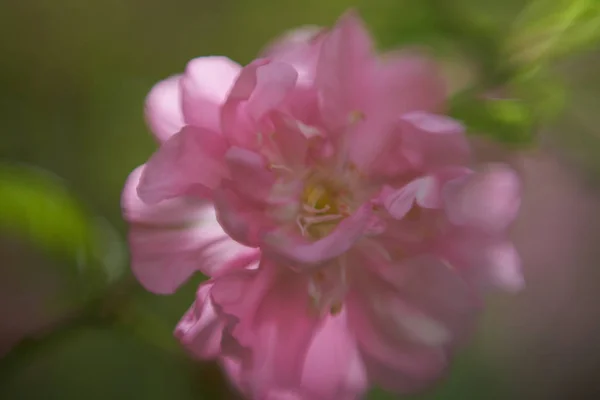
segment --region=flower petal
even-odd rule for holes
[[[308,85],[313,83],[319,54],[323,36],[324,29],[317,26],[305,26],[287,32],[275,41],[268,45],[262,53],[263,57],[268,58],[287,63],[293,66],[298,73],[298,83],[301,85]]]
[[[273,113],[272,120],[274,127],[274,132],[269,138],[275,148],[277,155],[276,160],[285,166],[293,168],[298,167],[304,167],[309,146],[309,139],[302,129],[309,129],[300,122],[289,118],[279,113]]]
[[[275,257],[282,257],[290,261],[297,268],[301,269],[306,267],[310,268],[338,256],[347,251],[353,246],[356,241],[362,237],[372,221],[372,206],[369,204],[365,204],[358,209],[355,213],[341,221],[335,229],[330,234],[323,238],[316,241],[308,241],[298,236],[290,235],[278,230],[267,233],[264,238],[265,250],[270,250]]]
[[[438,251],[441,256],[449,260],[459,271],[461,275],[475,286],[485,290],[493,288],[497,288],[514,292],[522,289],[525,284],[521,269],[521,263],[520,258],[513,244],[503,235],[488,235],[476,230],[470,230],[462,228],[453,230],[447,233],[446,237],[441,238],[438,246]]]
[[[250,203],[246,201],[232,189],[228,188],[224,188],[215,191],[214,198],[218,221],[228,235],[235,240],[248,246],[257,247],[260,245],[263,235],[271,226],[264,206]]]
[[[518,176],[508,167],[500,165],[491,165],[484,171],[472,174],[466,177],[457,179],[447,183],[443,189],[445,207],[449,220],[456,225],[473,227],[489,232],[496,232],[503,231],[516,217],[520,204],[520,185]]]
[[[369,381],[393,392],[406,393],[416,391],[423,388],[438,378],[445,370],[447,366],[447,360],[444,351],[438,347],[429,347],[417,344],[408,339],[404,331],[396,329],[389,332],[381,320],[374,318],[373,313],[369,308],[365,307],[368,303],[368,299],[354,293],[348,297],[347,304],[349,315],[349,323],[356,337]]]
[[[145,164],[136,168],[129,176],[124,186],[121,201],[121,205],[123,216],[129,223],[134,224],[138,223],[143,225],[158,226],[186,226],[198,216],[202,209],[203,203],[199,201],[184,199],[178,199],[150,205],[142,201],[138,195],[138,187],[140,183],[140,179],[143,174],[145,169]]]
[[[191,308],[185,314],[176,327],[174,334],[187,349],[195,356],[202,359],[209,359],[217,357],[220,352],[220,343],[225,322],[220,319],[214,308],[210,294],[213,284],[210,282],[201,285],[198,290],[195,301]]]
[[[271,192],[276,178],[272,171],[268,169],[264,158],[258,153],[242,148],[234,146],[229,149],[225,155],[225,157],[231,176],[231,187],[239,194],[252,201],[261,202],[265,202],[268,198]]]
[[[391,122],[385,118],[369,118],[354,126],[350,133],[350,160],[364,173],[369,175],[371,179],[386,180],[406,176],[419,176],[434,173],[440,169],[455,166],[465,165],[470,158],[469,146],[462,125],[448,117],[421,112],[411,112]]]
[[[379,63],[375,76],[375,84],[377,88],[378,108],[372,111],[383,116],[396,116],[415,111],[438,112],[442,111],[446,101],[446,90],[444,81],[433,60],[415,52],[399,52],[385,55]]]
[[[376,64],[376,60],[372,50],[372,44],[370,36],[356,13],[348,12],[340,18],[336,25],[324,40],[319,60],[315,82],[321,95],[321,112],[332,130],[346,126],[353,112],[365,112],[371,100],[371,80]]]
[[[242,386],[251,387],[251,398],[261,398],[272,390],[280,388],[300,388],[304,358],[311,339],[317,326],[318,318],[310,312],[307,294],[307,281],[289,270],[264,260],[258,269],[243,271],[216,279],[212,292],[213,300],[221,312],[228,317],[232,325],[228,328],[232,336],[243,346],[251,350],[251,362],[241,364]]]
[[[145,109],[145,114],[146,120],[151,130],[159,142],[164,142],[171,136],[180,131],[185,124],[183,118],[181,106],[180,74],[166,79],[156,84],[151,90],[146,98]]]
[[[291,65],[281,62],[258,59],[242,69],[223,107],[221,117],[221,124],[224,134],[228,137],[232,144],[253,148],[258,144],[258,133],[261,128],[260,121],[268,112],[283,104],[295,87],[298,76],[297,72]]]
[[[448,117],[422,112],[413,112],[402,116],[399,127],[401,129],[403,152],[415,170],[429,172],[444,167],[458,165],[465,165],[469,159],[469,145],[465,135],[463,125]]]
[[[146,203],[156,203],[166,199],[182,196],[190,196],[200,198],[204,198],[210,195],[210,191],[218,186],[223,178],[228,175],[224,161],[224,156],[228,148],[226,140],[220,134],[190,126],[186,126],[162,145],[147,163],[138,188],[138,195]]]
[[[479,297],[455,269],[443,261],[432,256],[421,256],[406,261],[397,266],[398,272],[388,273],[385,269],[382,276],[398,290],[403,300],[412,308],[441,326],[448,331],[450,343],[455,343],[462,340],[470,331],[473,325],[474,317],[481,306]]]
[[[302,387],[311,395],[305,398],[324,400],[353,399],[360,398],[368,384],[364,367],[356,346],[356,342],[348,325],[346,311],[342,310],[337,316],[329,315],[325,317],[307,350],[302,376]]]
[[[181,81],[182,100],[183,112],[186,124],[203,128],[217,132],[221,132],[220,119],[220,109],[241,69],[240,65],[225,57],[213,56],[197,58],[189,62]]]
[[[414,204],[421,180],[418,179],[411,182],[399,189],[395,189],[388,186],[384,187],[381,194],[381,198],[384,206],[393,218],[397,219],[401,219],[410,211]]]
[[[442,262],[432,257],[417,258],[397,265],[391,265],[390,260],[373,253],[355,255],[354,261],[362,263],[363,269],[355,291],[349,295],[349,315],[370,377],[385,388],[400,392],[419,390],[439,377],[447,365],[446,351],[457,343],[471,327],[477,304],[471,290],[465,282]]]
[[[133,272],[142,285],[152,292],[163,294],[172,293],[197,271],[211,276],[215,276],[232,268],[238,268],[237,264],[247,262],[248,258],[256,257],[256,250],[244,246],[230,239],[217,222],[214,209],[211,204],[185,199],[166,200],[156,204],[149,205],[139,199],[136,189],[144,168],[143,166],[136,169],[130,176],[124,189],[122,203],[124,217],[131,223],[129,235],[131,254],[131,265]]]

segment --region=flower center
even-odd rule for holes
[[[349,215],[350,209],[348,202],[348,192],[345,187],[333,181],[321,179],[312,180],[308,179],[303,191],[301,201],[301,210],[297,217],[296,222],[303,236],[316,240],[327,236],[337,225],[342,219]]]

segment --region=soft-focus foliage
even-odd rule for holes
[[[28,242],[60,257],[66,266],[66,273],[75,276],[78,280],[78,291],[85,292],[84,287],[98,284],[106,285],[118,279],[124,271],[124,251],[121,240],[115,231],[107,222],[85,210],[82,204],[64,186],[58,179],[43,171],[16,165],[0,165],[0,232],[5,234],[9,232],[20,240]]]

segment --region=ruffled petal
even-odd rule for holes
[[[229,188],[222,188],[214,192],[214,198],[218,221],[227,234],[237,241],[251,247],[257,247],[261,244],[263,235],[273,226],[265,210],[265,206],[258,205],[247,201],[233,190]]]
[[[353,335],[348,325],[346,311],[342,310],[338,315],[328,315],[322,322],[307,351],[302,374],[302,386],[309,395],[305,399],[330,400],[352,400],[361,398],[368,385],[365,369]]]
[[[176,75],[157,83],[150,91],[146,99],[145,108],[145,114],[146,120],[152,132],[159,142],[164,142],[171,136],[179,131],[185,125],[181,105],[181,92],[180,85],[181,75]]]
[[[369,34],[356,13],[348,12],[340,18],[336,25],[324,39],[318,64],[315,82],[320,94],[321,106],[321,111],[330,128],[334,130],[347,126],[353,113],[364,113],[372,100],[372,78],[376,63],[376,59],[372,49],[372,42]]]
[[[212,56],[197,58],[189,62],[181,80],[182,106],[186,124],[218,132],[221,132],[220,117],[220,110],[234,82],[241,70],[241,66],[225,57]]]
[[[448,260],[459,272],[464,278],[480,289],[488,289],[493,288],[511,291],[519,291],[525,284],[521,268],[521,261],[519,255],[514,246],[504,235],[487,235],[477,230],[455,229],[448,232],[444,237],[440,238],[439,243],[436,247],[438,254]]]
[[[358,341],[369,377],[385,388],[399,392],[408,392],[420,389],[435,380],[444,372],[447,362],[446,351],[463,338],[465,333],[470,330],[477,305],[476,298],[466,283],[444,263],[432,257],[417,258],[397,265],[390,265],[390,261],[376,254],[370,253],[355,257],[356,262],[362,262],[363,273],[355,291],[350,294],[348,302],[350,320]]]
[[[499,232],[505,230],[516,217],[520,204],[520,184],[519,179],[515,172],[505,165],[490,165],[484,171],[448,182],[443,189],[445,209],[451,222],[457,225],[476,228],[488,232]]]
[[[229,175],[224,160],[224,156],[229,146],[226,140],[220,135],[214,132],[190,126],[186,126],[162,145],[159,149],[148,161],[137,190],[140,198],[146,203],[155,203],[168,199],[181,196],[189,196],[199,198],[206,198],[210,196],[211,191],[219,185],[222,179]]]
[[[188,351],[196,357],[203,359],[210,359],[215,358],[219,355],[221,347],[220,344],[225,323],[216,312],[210,296],[210,291],[212,288],[213,282],[202,284],[198,290],[195,302],[179,322],[175,330],[174,335]]]
[[[374,84],[377,90],[377,107],[373,109],[372,113],[382,118],[392,117],[415,111],[434,112],[439,112],[443,111],[447,99],[445,83],[433,60],[421,54],[405,51],[387,54],[379,61],[375,75],[375,80]]]
[[[391,332],[385,331],[388,329],[381,319],[375,318],[372,310],[365,306],[367,299],[357,294],[351,294],[347,301],[350,323],[356,338],[365,367],[369,381],[387,390],[400,393],[408,393],[422,389],[440,377],[446,370],[448,361],[445,353],[440,347],[433,347],[416,344],[407,337],[403,329],[391,327]],[[389,326],[390,321],[386,321]]]
[[[286,259],[298,269],[313,268],[319,264],[325,262],[346,252],[364,235],[371,222],[372,208],[371,204],[364,204],[354,214],[342,220],[334,230],[324,238],[314,241],[308,241],[298,235],[294,235],[278,230],[267,233],[264,238],[265,250],[272,252],[275,257]]]
[[[292,65],[298,73],[298,85],[309,85],[313,83],[315,75],[318,58],[322,41],[324,29],[317,26],[305,26],[293,30],[286,33],[276,40],[268,45],[262,53],[262,57],[268,58],[286,63]]]
[[[234,189],[238,194],[251,201],[263,203],[268,199],[276,179],[274,173],[268,169],[268,165],[263,157],[258,153],[242,148],[233,146],[227,151],[225,158],[230,171],[231,181],[230,187]]]
[[[307,281],[297,274],[263,259],[262,263],[257,269],[244,271],[217,279],[212,291],[213,301],[221,313],[229,318],[230,324],[227,329],[229,333],[241,345],[250,350],[251,362],[242,362],[241,385],[250,388],[252,398],[261,398],[272,390],[279,388],[300,388],[302,376],[304,358],[318,324],[317,314],[311,312],[307,291]]]
[[[216,276],[242,262],[249,257],[255,257],[256,250],[244,246],[231,239],[223,230],[217,221],[213,206],[208,203],[181,199],[169,200],[150,205],[141,201],[137,195],[137,186],[144,169],[144,166],[137,168],[130,176],[123,191],[122,204],[124,217],[130,222],[129,240],[131,252],[131,266],[135,275],[142,285],[152,292],[163,294],[171,294],[197,271],[210,276]]]
[[[258,59],[242,69],[223,107],[221,117],[221,124],[224,133],[231,143],[242,147],[255,148],[259,143],[259,131],[266,126],[260,124],[263,117],[269,112],[283,105],[295,88],[298,74],[291,65],[281,62]]]
[[[448,117],[422,112],[413,112],[402,116],[399,126],[401,137],[402,150],[404,157],[410,161],[412,168],[420,172],[430,172],[440,168],[459,165],[464,165],[469,161],[470,153],[470,147],[465,135],[463,125]]]

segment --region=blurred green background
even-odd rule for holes
[[[3,0],[0,9],[0,399],[235,399],[216,366],[189,361],[172,336],[173,327],[192,301],[200,276],[174,296],[162,297],[146,293],[131,277],[127,263],[126,228],[120,213],[120,191],[129,172],[147,159],[157,146],[144,125],[142,110],[145,96],[154,83],[183,69],[188,60],[197,56],[221,54],[247,64],[270,40],[287,30],[302,25],[331,25],[348,7],[356,7],[364,17],[382,49],[403,45],[424,45],[440,57],[455,94],[451,111],[470,126],[479,159],[510,161],[524,176],[525,203],[513,236],[524,260],[528,289],[519,295],[492,295],[474,342],[459,355],[449,377],[429,392],[410,399],[559,399],[600,398],[600,384],[595,380],[600,372],[600,316],[598,287],[600,252],[596,244],[600,230],[599,153],[600,15],[598,0],[355,0],[221,0]],[[370,400],[394,398],[375,389]]]

